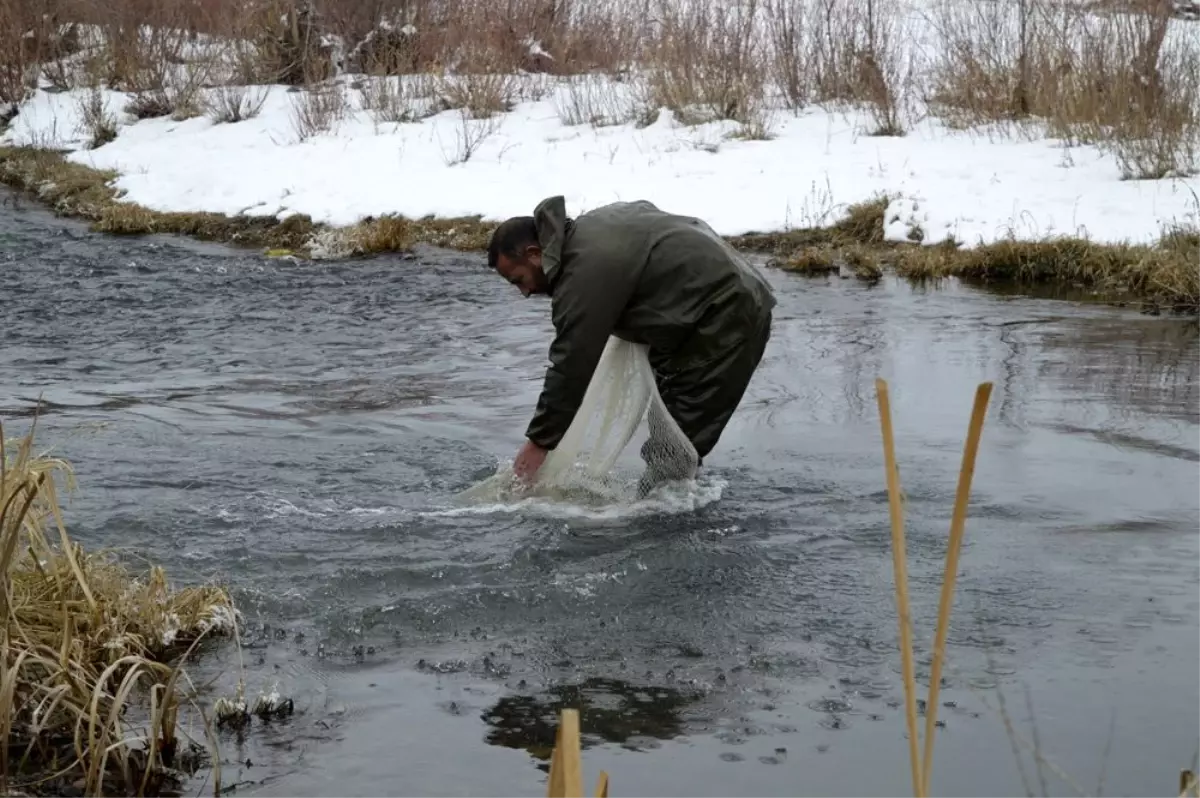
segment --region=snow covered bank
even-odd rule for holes
[[[670,209],[703,217],[724,235],[826,225],[836,221],[845,206],[882,194],[900,197],[886,221],[888,238],[905,239],[918,226],[929,244],[951,237],[969,247],[1012,235],[1023,239],[1068,234],[1105,242],[1151,242],[1168,223],[1198,221],[1200,178],[1123,181],[1113,158],[1092,147],[1067,147],[1053,140],[1024,141],[949,130],[936,121],[926,121],[901,138],[864,136],[862,118],[818,110],[775,116],[770,141],[733,138],[739,126],[726,120],[687,128],[664,109],[653,123],[641,128],[635,122],[601,127],[562,124],[559,112],[567,101],[560,86],[486,121],[470,119],[458,111],[446,111],[416,122],[380,124],[362,107],[361,94],[342,83],[348,106],[333,130],[302,138],[297,131],[294,106],[300,93],[277,87],[262,88],[265,99],[258,116],[233,124],[215,124],[208,118],[134,120],[122,111],[130,96],[106,90],[103,103],[120,126],[114,141],[89,150],[80,105],[87,91],[39,92],[24,104],[2,143],[70,149],[70,161],[118,172],[125,199],[155,210],[279,216],[309,214],[315,222],[346,226],[369,216],[400,214],[408,217],[481,215],[490,221],[528,212],[546,195],[562,193],[575,214],[609,201],[646,198]]]

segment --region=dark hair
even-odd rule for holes
[[[522,249],[530,245],[537,245],[539,241],[534,216],[518,216],[510,218],[499,225],[492,234],[488,248],[488,264],[490,269],[495,270],[501,254],[511,258],[519,257]]]

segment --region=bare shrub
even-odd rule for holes
[[[818,102],[843,101],[851,102],[857,99],[854,80],[858,58],[859,16],[855,11],[855,0],[815,0],[807,16],[808,44],[810,63],[810,78],[814,100]]]
[[[15,111],[15,107],[25,100],[36,85],[40,65],[53,62],[78,50],[75,26],[60,23],[60,3],[55,0],[0,0],[0,119]]]
[[[346,97],[342,87],[338,84],[328,85],[317,84],[296,92],[293,100],[290,114],[293,128],[299,141],[304,141],[313,136],[330,131],[345,118],[349,109]]]
[[[117,136],[117,120],[106,108],[103,91],[98,87],[92,87],[76,102],[80,115],[80,124],[79,131],[88,137],[88,147],[94,149],[115,140]]]
[[[267,0],[258,7],[253,9],[240,23],[253,48],[250,59],[244,61],[242,68],[258,73],[266,82],[295,86],[306,86],[329,79],[335,73],[333,40],[321,29],[322,21],[310,0]]]
[[[931,108],[955,125],[1019,121],[1031,134],[1047,132],[1070,143],[1097,144],[1113,153],[1124,177],[1154,178],[1195,171],[1200,103],[1200,44],[1190,34],[1167,39],[1171,8],[1160,0],[1138,0],[1142,13],[1096,14],[1068,4],[1053,5],[1042,0],[1018,0],[1012,5],[943,6],[939,16],[940,56],[932,75]]]
[[[514,96],[517,89],[515,76],[499,71],[489,71],[474,73],[442,76],[438,81],[438,95],[448,109],[462,109],[475,119],[486,119],[497,114],[506,113],[512,110]]]
[[[489,115],[485,117],[477,117],[466,107],[458,108],[458,123],[455,129],[455,145],[452,155],[444,155],[447,166],[453,166],[468,162],[478,150],[481,145],[499,129],[502,117],[495,115]]]
[[[935,111],[954,126],[965,127],[988,123],[1021,121],[1033,116],[1049,117],[1053,112],[1060,76],[1074,68],[1072,52],[1078,32],[1076,23],[1083,20],[1077,10],[1065,5],[1053,7],[1041,0],[1016,0],[1010,3],[962,3],[957,0],[941,0],[932,19],[937,38],[936,57],[931,69],[928,102]]]
[[[137,92],[126,107],[126,112],[139,119],[169,116],[178,121],[200,115],[204,112],[200,95],[201,88],[210,78],[212,63],[206,60],[188,62],[180,67],[174,74],[165,76],[159,85]]]
[[[370,75],[394,76],[414,72],[428,64],[423,61],[416,27],[408,21],[409,15],[399,12],[389,16],[383,16],[354,46],[347,55],[346,66],[348,71]]]
[[[445,104],[437,95],[438,84],[430,75],[412,75],[397,77],[368,77],[359,88],[362,107],[370,113],[376,125],[388,123],[395,124],[415,122],[446,108]]]
[[[563,90],[554,94],[552,101],[560,121],[566,126],[587,125],[599,127],[624,124],[634,121],[639,115],[638,104],[634,92],[628,84],[617,82],[603,75],[588,74],[569,77],[564,81]]]
[[[788,107],[798,111],[808,105],[814,96],[814,66],[810,45],[812,34],[809,28],[812,12],[808,0],[765,0],[766,35],[771,48],[769,72],[771,80],[778,86]]]
[[[646,104],[653,108],[668,107],[684,124],[697,124],[722,119],[753,125],[762,122],[767,71],[762,44],[757,34],[759,11],[758,0],[748,0],[734,4],[695,2],[684,0],[659,0],[657,7],[658,36],[650,56]]]
[[[911,33],[904,14],[904,5],[896,0],[765,0],[765,31],[770,44],[770,73],[788,106],[797,110],[813,102],[840,102],[866,105],[871,117],[869,132],[873,135],[904,135],[915,68],[907,39]]]
[[[269,95],[268,89],[260,86],[227,85],[215,87],[204,96],[202,103],[204,112],[214,124],[235,123],[254,118],[259,114]]]
[[[542,47],[554,55],[557,73],[581,74],[602,71],[610,74],[620,72],[642,56],[650,38],[650,32],[646,23],[649,0],[638,2],[622,2],[611,0],[607,2],[579,2],[566,4],[558,27],[547,32],[541,43]]]
[[[1190,34],[1166,39],[1171,11],[1169,5],[1153,0],[1142,14],[1121,14],[1090,18],[1079,34],[1070,69],[1063,70],[1051,116],[1054,131],[1066,138],[1098,144],[1113,153],[1125,178],[1152,179],[1195,172],[1200,101],[1200,43]]]
[[[872,118],[871,135],[897,136],[905,133],[908,89],[912,73],[911,59],[904,42],[909,31],[896,0],[867,0],[856,7],[853,27],[855,48],[852,73],[850,77],[850,94],[856,100],[866,103]]]

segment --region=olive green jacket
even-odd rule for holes
[[[678,365],[702,361],[715,350],[737,344],[774,308],[776,300],[764,278],[701,219],[664,212],[648,201],[619,202],[597,208],[574,219],[567,218],[563,196],[545,198],[533,212],[542,251],[542,268],[548,280],[555,337],[549,351],[550,366],[526,438],[547,449],[556,447],[573,420],[610,335],[649,346],[651,362]]]

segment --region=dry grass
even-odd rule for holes
[[[912,281],[927,281],[953,277],[980,282],[1084,289],[1107,301],[1142,304],[1147,309],[1200,314],[1200,234],[1192,227],[1173,228],[1154,246],[1098,244],[1077,239],[1034,241],[1009,240],[965,250],[949,243],[931,246],[883,241],[887,196],[848,206],[839,220],[825,226],[732,236],[728,241],[741,251],[770,255],[772,266],[806,274],[848,273],[867,283],[878,282],[887,268]],[[90,220],[94,230],[117,234],[173,233],[242,246],[288,251],[302,257],[330,258],[410,251],[417,243],[475,253],[485,249],[494,225],[478,217],[406,219],[395,215],[369,219],[347,228],[329,228],[299,214],[283,219],[198,213],[161,213],[119,200],[109,183],[117,176],[65,161],[59,154],[34,149],[0,147],[0,182],[34,194],[61,214]]]
[[[472,120],[490,119],[509,110],[532,72],[567,78],[555,93],[557,112],[566,124],[650,123],[664,107],[686,124],[729,119],[742,139],[770,139],[783,109],[799,110],[810,104],[849,104],[868,112],[864,130],[871,135],[900,135],[929,113],[958,126],[986,125],[1024,134],[1052,132],[1072,143],[1094,143],[1109,150],[1127,179],[1152,179],[1196,172],[1200,147],[1200,37],[1197,24],[1173,20],[1171,0],[1127,0],[1120,11],[1055,0],[935,0],[925,16],[902,0],[649,0],[568,4],[545,0],[512,0],[500,16],[483,0],[407,0],[402,4],[289,0],[120,0],[104,7],[70,0],[0,0],[0,74],[0,119],[9,103],[20,102],[38,75],[62,87],[101,85],[135,93],[128,109],[135,117],[207,115],[222,122],[249,118],[260,105],[243,88],[261,82],[305,88],[295,98],[294,127],[300,140],[332,129],[346,111],[344,97],[325,86],[340,69],[372,77],[405,76],[406,82],[369,81],[361,97],[378,124],[416,121],[432,112],[460,108]],[[463,163],[494,125],[465,124],[448,163]],[[101,143],[115,129],[97,124],[94,140]],[[428,85],[417,97],[407,87],[416,79]],[[79,34],[83,25],[95,25],[101,36]]]
[[[338,83],[330,84],[313,84],[293,94],[290,115],[293,131],[299,141],[304,141],[311,137],[333,131],[339,123],[345,119],[349,111],[348,100],[344,88]]]
[[[1196,313],[1200,308],[1200,233],[1179,230],[1165,234],[1157,245],[1102,245],[1075,238],[1064,238],[1039,241],[1003,240],[967,250],[944,247],[901,247],[895,262],[897,274],[915,280],[938,279],[953,276],[976,282],[1036,286],[1047,286],[1085,291],[1118,301],[1141,302],[1148,310]]]
[[[199,99],[199,104],[204,113],[216,124],[227,123],[231,124],[253,118],[258,115],[269,96],[268,90],[259,86],[234,85],[216,87]]]
[[[0,752],[0,791],[54,792],[72,784],[86,794],[164,794],[179,789],[180,773],[197,765],[205,747],[181,738],[181,713],[186,717],[186,675],[178,664],[207,635],[232,631],[237,616],[226,591],[213,586],[171,590],[161,568],[154,567],[146,578],[135,577],[116,561],[100,554],[88,554],[68,537],[59,503],[59,489],[73,486],[73,473],[69,463],[34,450],[36,422],[22,439],[6,440],[0,424],[0,603],[7,630],[0,644],[0,723],[7,746]]]
[[[777,233],[754,233],[733,237],[731,242],[741,250],[768,254],[776,258],[788,259],[803,250],[822,249],[838,249],[853,245],[879,246],[883,244],[884,218],[889,199],[885,196],[848,206],[838,220],[827,226],[818,226],[789,230]]]
[[[303,215],[292,215],[280,221],[274,217],[230,216],[214,213],[162,213],[120,200],[110,184],[117,175],[66,161],[57,153],[37,149],[0,147],[0,183],[31,193],[61,215],[89,220],[94,231],[122,235],[177,234],[211,241],[275,251],[287,251],[306,258],[316,250],[317,256],[360,255],[407,251],[417,243],[468,251],[484,250],[493,226],[474,216],[457,219],[426,218],[411,220],[391,216],[365,220],[352,227],[335,229],[320,225]]]
[[[1094,143],[1113,151],[1125,178],[1148,179],[1195,173],[1200,133],[1200,34],[1183,22],[1177,36],[1167,36],[1171,25],[1170,4],[1154,0],[1139,0],[1140,13],[1086,14],[1076,5],[1040,0],[1016,0],[1011,3],[963,3],[956,0],[940,0],[932,19],[938,37],[927,102],[933,111],[959,127],[1001,123],[1027,134],[1040,135],[1047,131],[1072,143]]]

